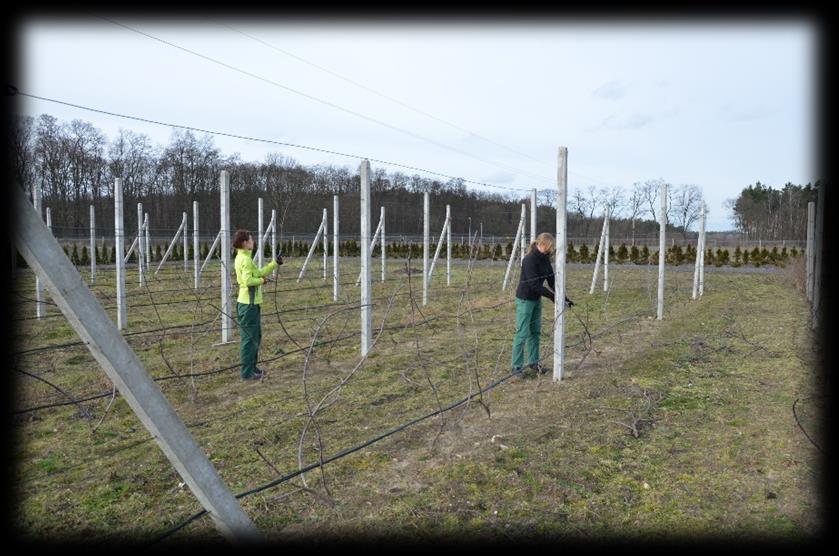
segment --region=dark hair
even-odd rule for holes
[[[243,248],[243,243],[252,237],[251,233],[246,230],[240,229],[235,232],[233,243],[234,248],[240,249]]]

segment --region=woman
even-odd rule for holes
[[[247,230],[237,230],[234,237],[233,244],[237,252],[234,263],[239,290],[237,301],[237,314],[240,327],[240,375],[243,380],[256,380],[262,378],[263,372],[256,367],[258,351],[261,341],[261,321],[262,285],[269,281],[268,276],[278,265],[282,264],[282,256],[278,260],[273,260],[262,268],[257,268],[253,261],[252,255],[254,248],[253,236]]]
[[[550,257],[554,247],[554,236],[546,232],[538,235],[535,242],[531,243],[527,253],[522,262],[519,284],[516,291],[516,329],[512,349],[512,366],[514,375],[530,377],[550,372],[549,368],[542,367],[539,362],[541,321],[541,296],[547,297],[554,302],[554,275]],[[528,370],[523,370],[525,341],[528,345]],[[566,296],[565,301],[568,306],[574,305]],[[549,289],[543,285],[543,280],[547,280]]]

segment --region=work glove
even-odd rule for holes
[[[276,260],[278,266],[279,266],[283,265],[283,260],[282,256],[278,256],[275,260]]]
[[[573,301],[571,301],[566,295],[565,299],[565,303],[568,307],[572,307],[575,305]]]

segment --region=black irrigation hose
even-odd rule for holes
[[[236,364],[230,366],[203,372],[175,375],[153,378],[154,382],[161,382],[178,378],[188,378],[206,376],[220,373],[238,368],[241,364]],[[69,405],[74,402],[59,402],[57,403],[39,406],[8,412],[12,415],[27,413],[45,409]],[[357,334],[349,334],[320,342],[314,347],[319,347],[336,343],[349,339],[357,337]],[[279,356],[259,360],[258,363],[268,363],[299,352],[307,350],[308,348],[287,351]],[[112,395],[111,391],[101,394],[93,395],[89,397],[76,400],[76,402],[84,402],[107,397]]]
[[[792,406],[792,411],[795,419],[798,426],[802,431],[807,439],[823,454],[825,453],[823,449],[813,440],[804,428],[801,423],[796,412],[796,404],[803,399],[798,397],[794,402]],[[813,396],[806,398],[802,398],[805,400],[816,398],[823,398],[828,396]]]
[[[514,376],[512,372],[511,373],[491,383],[485,388],[454,403],[408,422],[355,446],[343,450],[325,459],[321,462],[317,462],[250,490],[236,495],[235,498],[240,499],[263,491],[283,483],[297,476],[342,458],[399,432],[422,421],[459,407],[473,398],[490,390]],[[155,544],[170,536],[207,513],[205,509],[186,519],[181,523],[155,539],[150,544]]]

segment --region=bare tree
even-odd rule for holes
[[[643,208],[645,203],[644,186],[639,182],[635,182],[631,192],[627,200],[626,205],[628,216],[631,221],[631,245],[635,246],[635,240],[636,222],[643,214],[646,210]]]
[[[690,226],[700,217],[702,198],[701,190],[695,184],[683,184],[675,188],[672,197],[672,210],[673,218],[673,222],[682,229],[683,238],[686,240]]]

